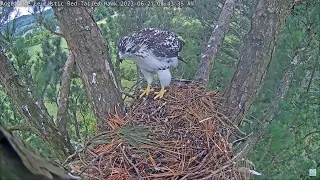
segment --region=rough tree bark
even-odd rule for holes
[[[32,152],[21,143],[19,139],[16,138],[7,130],[0,124],[0,160],[1,158],[0,165],[0,169],[1,179],[13,179],[17,180],[30,179],[40,179],[44,180],[57,179],[75,179],[66,173],[64,169],[50,162],[49,162],[38,153]]]
[[[230,117],[231,117],[234,123],[239,123],[251,105],[262,85],[269,65],[272,58],[277,39],[279,35],[280,29],[284,21],[289,14],[295,0],[259,0],[256,6],[251,22],[251,28],[242,47],[240,56],[233,76],[223,94],[224,99],[222,102],[229,108],[225,113]]]
[[[280,102],[282,102],[286,95],[289,89],[291,83],[293,79],[295,70],[297,67],[299,63],[301,54],[305,48],[302,46],[295,51],[292,60],[286,67],[284,70],[280,84],[276,92],[276,97],[271,101],[270,106],[263,112],[265,112],[262,117],[261,125],[257,127],[243,145],[245,147],[246,147],[243,151],[242,155],[244,156],[248,154],[256,144],[263,136],[266,132],[268,126],[272,121],[279,113],[279,111],[278,106]]]
[[[73,151],[72,147],[56,128],[53,120],[45,109],[43,109],[37,104],[32,96],[28,91],[28,87],[23,83],[11,62],[1,50],[0,52],[0,82],[3,86],[5,92],[12,100],[16,108],[21,115],[28,124],[34,133],[35,133],[51,146],[54,151],[57,158],[61,161],[65,160]]]
[[[74,58],[72,52],[69,51],[68,56],[68,58],[65,64],[63,73],[61,79],[60,93],[59,100],[59,104],[57,114],[57,126],[60,132],[63,136],[69,140],[69,137],[67,129],[67,124],[69,120],[68,115],[68,99],[70,90],[71,78],[71,74],[74,64]]]
[[[120,87],[117,82],[113,72],[113,67],[108,52],[108,47],[106,41],[103,37],[98,26],[94,21],[91,15],[91,7],[53,7],[55,15],[59,21],[60,29],[67,42],[69,49],[73,54],[78,68],[86,89],[87,94],[100,128],[105,128],[107,123],[103,123],[109,118],[110,113],[119,113],[121,114],[123,106]]]
[[[220,14],[220,16],[208,42],[206,48],[204,52],[201,56],[200,62],[196,72],[195,78],[193,78],[197,81],[205,83],[209,80],[211,72],[212,72],[213,68],[214,61],[217,54],[222,43],[226,33],[227,33],[228,29],[234,10],[235,4],[235,0],[226,0],[224,4],[224,6]]]

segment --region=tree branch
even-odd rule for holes
[[[310,80],[309,80],[307,88],[307,91],[309,91],[314,77],[315,71],[316,70],[319,59],[320,53],[320,46],[319,44],[318,53],[317,59],[316,59],[314,64],[313,67],[311,74]]]
[[[11,132],[14,131],[31,131],[31,128],[25,125],[23,126],[13,126],[6,128],[9,129],[7,130]]]
[[[263,136],[267,130],[268,126],[279,113],[278,107],[279,103],[283,100],[289,89],[291,83],[293,79],[294,73],[298,63],[291,63],[294,62],[298,62],[302,53],[303,52],[305,48],[303,48],[304,44],[302,42],[295,52],[291,62],[289,62],[282,75],[282,79],[279,86],[277,91],[276,96],[271,102],[269,108],[264,112],[266,112],[263,116],[262,124],[258,125],[253,132],[253,136],[252,134],[243,145],[244,146],[249,147],[245,149],[244,155],[245,155],[250,152],[250,151],[254,146]]]
[[[47,30],[53,34],[59,36],[63,38],[63,34],[59,33],[55,31],[51,28],[50,27],[50,26],[44,19],[42,11],[41,10],[38,14],[34,13],[32,14],[36,20],[39,24],[40,25],[42,26]]]
[[[206,83],[208,81],[212,71],[215,58],[216,57],[220,47],[222,43],[226,33],[227,33],[229,25],[231,21],[231,18],[233,14],[235,5],[235,0],[226,0],[218,21],[213,31],[206,48],[204,53],[201,56],[200,62],[197,71],[196,70],[195,80],[198,81]]]
[[[68,56],[68,58],[65,64],[63,73],[61,79],[61,84],[59,102],[57,114],[57,126],[62,135],[69,139],[68,133],[67,130],[68,116],[68,99],[70,91],[71,78],[71,74],[73,67],[74,63],[74,59],[73,55],[71,51],[69,51]]]
[[[227,116],[231,117],[233,122],[237,124],[243,119],[259,91],[264,83],[264,79],[271,61],[279,34],[284,21],[289,14],[291,9],[293,6],[293,0],[259,0],[257,4],[251,20],[251,28],[243,45],[233,76],[223,94],[223,98],[222,103],[229,108],[224,112]]]
[[[86,92],[94,114],[101,129],[108,128],[105,122],[110,118],[110,114],[114,113],[123,114],[123,103],[120,91],[121,89],[120,85],[118,84],[113,71],[114,67],[111,61],[106,40],[102,35],[98,26],[94,21],[89,11],[93,8],[83,7],[75,7],[71,8],[63,7],[53,7],[54,13],[59,22],[61,32],[62,32],[70,50],[73,53],[77,67],[80,72],[81,78],[86,89]],[[62,1],[66,3],[66,0]]]
[[[49,143],[55,152],[58,159],[63,160],[68,156],[68,154],[73,152],[72,146],[60,135],[55,127],[54,121],[46,110],[37,105],[32,96],[28,91],[28,87],[24,84],[20,82],[22,82],[12,63],[3,52],[0,52],[0,82],[3,86],[4,90],[8,96],[12,99],[13,103],[18,111],[30,126],[31,130],[44,140],[45,142]]]

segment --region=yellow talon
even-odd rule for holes
[[[153,98],[155,99],[160,98],[161,99],[167,91],[168,90],[166,90],[162,87],[160,91],[159,92],[155,92],[155,94],[158,94]]]
[[[145,90],[141,90],[143,91],[141,95],[140,96],[141,99],[144,95],[148,96],[151,91],[154,91],[154,88],[153,90],[149,84]]]

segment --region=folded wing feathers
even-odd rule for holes
[[[160,60],[164,58],[167,58],[178,57],[178,52],[180,52],[181,51],[184,44],[182,40],[178,38],[178,36],[173,33],[168,31],[160,30],[153,28],[145,28],[140,31],[136,33],[135,32],[132,36],[135,42],[133,43],[140,47],[146,47],[144,48],[138,48],[141,50],[145,50],[149,51],[156,57]]]

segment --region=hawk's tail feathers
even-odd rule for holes
[[[184,40],[181,36],[177,36],[178,41],[179,40],[181,48],[180,49],[181,51],[182,47],[183,46],[185,45],[185,41]]]

